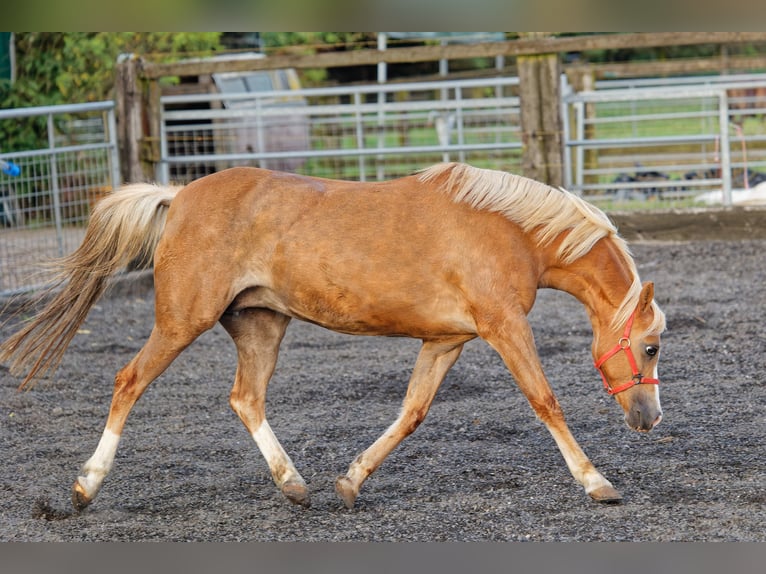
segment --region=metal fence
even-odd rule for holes
[[[766,76],[747,76],[598,82],[595,91],[574,93],[565,85],[563,92],[565,186],[592,201],[640,205],[646,201],[656,201],[666,205],[685,205],[702,200],[729,205],[741,198],[748,189],[766,180]]]
[[[7,141],[0,158],[21,168],[18,176],[0,175],[0,295],[5,296],[34,288],[50,280],[43,265],[46,260],[68,254],[78,246],[84,235],[84,226],[94,202],[113,189],[120,180],[113,101],[83,104],[24,108],[0,111],[0,125],[14,121],[14,129],[27,125],[46,141],[46,145],[21,151],[10,151]]]
[[[254,165],[334,178],[373,180],[405,175],[437,161],[457,160],[522,174],[519,78],[487,78],[470,80],[376,85],[238,94],[209,94],[162,97],[161,157],[157,177],[161,182],[185,182],[233,165]],[[562,76],[563,155],[566,187],[594,202],[609,202],[613,206],[645,206],[648,200],[664,206],[689,205],[706,197],[709,202],[730,204],[738,193],[766,179],[766,75],[731,76],[608,81],[597,82],[594,92],[573,93]]]
[[[157,177],[160,182],[174,181],[183,183],[226,167],[245,165],[291,170],[308,175],[361,180],[377,180],[405,175],[432,163],[452,160],[467,161],[476,165],[519,172],[521,164],[521,140],[518,78],[488,78],[476,80],[445,81],[233,94],[205,94],[162,97],[161,159]]]

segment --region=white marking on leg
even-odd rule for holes
[[[661,414],[662,410],[660,399],[659,384],[654,385],[654,391],[657,407]],[[653,370],[653,375],[652,375],[654,379],[659,380],[658,369],[655,363]],[[655,427],[662,420],[662,414],[658,418],[654,423]]]
[[[280,487],[287,481],[291,479],[303,480],[295,468],[290,458],[284,450],[273,432],[268,422],[264,419],[259,426],[252,434],[253,438],[262,454],[266,460],[271,470],[275,483]]]
[[[564,459],[566,464],[574,478],[582,485],[588,494],[602,487],[614,487],[593,465],[568,431],[572,444],[565,437],[560,435],[555,429],[549,428],[550,431]]]
[[[89,499],[94,498],[98,492],[107,474],[111,470],[120,438],[120,436],[107,429],[105,429],[94,453],[83,466],[81,473],[78,477],[78,481]]]
[[[601,475],[597,470],[594,475],[593,472],[588,472],[580,481],[584,488],[586,493],[590,494],[595,491],[602,488],[614,488],[611,482]]]

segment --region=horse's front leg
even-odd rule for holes
[[[447,372],[458,358],[466,338],[457,341],[445,342],[424,342],[414,368],[400,414],[391,426],[368,448],[357,457],[351,464],[346,475],[336,479],[336,492],[347,507],[352,509],[362,483],[377,469],[389,453],[424,420],[436,393]]]
[[[519,309],[498,317],[486,318],[479,326],[479,334],[498,352],[537,415],[546,426],[557,444],[570,471],[576,480],[582,484],[587,494],[597,501],[610,503],[619,502],[622,497],[609,481],[601,475],[582,450],[567,426],[560,406],[545,376],[537,353],[531,328],[524,312]]]

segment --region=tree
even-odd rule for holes
[[[58,33],[35,32],[16,34],[17,80],[13,86],[4,84],[0,93],[5,108],[7,102],[24,105],[70,103],[99,100],[112,97],[114,67],[119,53],[135,53],[168,59],[179,58],[191,52],[211,52],[220,48],[219,33],[132,33],[128,32],[74,33]]]

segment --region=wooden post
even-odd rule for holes
[[[563,186],[563,175],[562,127],[560,111],[560,66],[558,54],[541,54],[543,55],[520,56],[516,59],[520,81],[521,117],[523,152],[523,175],[541,181],[553,186]],[[546,33],[531,32],[523,35],[528,38],[539,38]]]
[[[144,93],[145,101],[145,107],[147,114],[147,119],[148,137],[144,138],[143,151],[141,157],[143,169],[142,172],[152,180],[157,181],[161,180],[159,171],[161,154],[160,148],[161,130],[161,90],[158,79],[147,80],[148,88]]]
[[[120,56],[116,68],[116,83],[115,81],[117,112],[118,144],[120,155],[121,174],[124,182],[140,182],[145,180],[141,164],[140,146],[143,139],[142,102],[142,92],[139,77],[139,61],[133,54]]]

